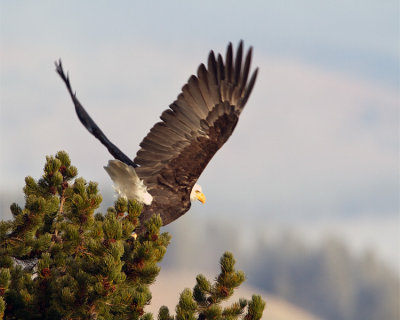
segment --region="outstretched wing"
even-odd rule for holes
[[[208,163],[214,155],[229,138],[237,124],[238,118],[246,103],[254,85],[258,70],[256,68],[249,81],[249,75],[252,53],[252,48],[248,50],[243,65],[243,44],[241,41],[234,58],[232,44],[228,45],[225,62],[220,54],[216,59],[213,51],[209,53],[207,69],[202,63],[198,69],[197,76],[191,76],[177,99],[160,117],[162,121],[155,124],[148,134],[140,144],[141,148],[137,153],[134,163],[140,165],[136,170],[139,177],[143,179],[149,191],[153,196],[157,196],[157,189],[167,188],[172,190],[189,192]]]
[[[72,89],[68,75],[65,75],[62,65],[61,60],[57,61],[59,62],[55,62],[56,67],[56,71],[64,82],[68,90],[74,104],[77,115],[81,122],[86,128],[89,132],[93,134],[103,145],[107,147],[108,151],[114,156],[114,158],[134,167],[136,166],[129,157],[124,154],[120,149],[111,142],[97,125],[92,119],[80,103]]]

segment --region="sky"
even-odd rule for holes
[[[219,219],[259,228],[282,225],[303,229],[309,235],[310,225],[325,231],[330,228],[358,247],[362,236],[366,245],[375,244],[387,260],[400,261],[398,234],[400,230],[399,209],[399,6],[398,1],[344,1],[210,1],[194,2],[172,1],[165,2],[101,1],[4,1],[0,0],[0,194],[5,195],[20,193],[27,175],[39,178],[46,155],[53,155],[59,150],[67,150],[82,177],[98,182],[109,206],[112,201],[110,181],[102,167],[110,157],[105,148],[88,133],[78,121],[66,89],[54,71],[54,60],[61,58],[81,102],[110,139],[133,159],[140,142],[161,114],[175,99],[183,85],[201,62],[205,62],[209,51],[224,52],[229,40],[236,46],[240,39],[254,48],[253,65],[260,68],[257,83],[232,137],[213,159],[199,180],[207,197],[207,205],[195,204],[189,214],[211,219]],[[370,222],[367,232],[359,226],[365,226],[366,221]]]

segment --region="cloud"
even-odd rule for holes
[[[396,177],[398,158],[397,140],[398,114],[397,108],[398,94],[394,91],[359,79],[313,67],[294,60],[279,60],[258,58],[257,62],[261,70],[255,91],[232,139],[211,164],[211,168],[206,173],[210,186],[218,182],[212,178],[222,169],[228,177],[227,188],[236,184],[237,189],[243,187],[247,197],[252,197],[253,209],[267,213],[288,215],[303,214],[371,213],[396,212],[398,181]],[[241,197],[230,198],[227,191],[223,202],[231,200],[240,205]]]
[[[278,59],[260,55],[255,52],[254,63],[260,67],[260,74],[252,96],[231,139],[215,157],[201,178],[201,182],[212,196],[207,198],[222,210],[231,212],[230,204],[238,208],[249,208],[265,214],[304,215],[396,212],[397,168],[398,158],[397,137],[398,117],[397,104],[398,94],[393,90],[343,74],[326,70],[291,59]],[[207,53],[177,52],[172,48],[161,48],[153,44],[142,43],[133,45],[123,45],[99,52],[93,57],[89,51],[79,57],[69,48],[61,48],[58,55],[50,44],[48,50],[37,47],[28,53],[20,48],[8,48],[3,54],[7,62],[2,71],[4,78],[14,78],[2,91],[2,139],[2,170],[2,190],[10,184],[21,185],[25,174],[40,172],[45,154],[53,154],[60,149],[67,150],[87,178],[108,183],[102,168],[108,157],[106,150],[86,132],[77,120],[67,93],[54,71],[51,61],[61,55],[68,70],[78,97],[106,134],[129,155],[133,157],[141,140],[165,108],[173,101],[189,75],[195,71],[200,61],[205,61]],[[93,160],[100,165],[93,167]],[[27,58],[31,55],[35,56],[34,60]]]

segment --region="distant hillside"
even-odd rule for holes
[[[237,261],[237,268],[243,270],[247,277],[246,284],[276,295],[325,319],[334,320],[374,320],[378,319],[393,320],[400,319],[400,315],[398,306],[400,282],[398,275],[379,259],[375,250],[370,250],[358,255],[351,252],[346,242],[337,237],[327,236],[315,245],[309,245],[303,238],[292,231],[282,232],[274,239],[266,237],[269,229],[259,232],[248,233],[239,221],[235,227],[232,222],[219,224],[213,222],[188,226],[179,221],[168,229],[173,237],[162,265],[167,269],[180,270],[196,270],[201,272],[211,270],[221,253],[227,250],[233,253]]]
[[[151,288],[153,297],[151,305],[147,307],[147,311],[153,312],[153,315],[157,315],[159,307],[165,304],[169,308],[171,313],[174,313],[175,307],[178,302],[180,292],[187,288],[193,288],[197,274],[194,272],[180,272],[163,269],[157,279],[156,283]],[[266,307],[264,311],[263,319],[268,320],[319,320],[321,319],[304,310],[277,297],[266,293],[257,289],[246,285],[246,283],[236,291],[234,297],[229,300],[229,302],[234,302],[241,298],[249,299],[254,294],[260,294],[266,302]],[[210,279],[214,278],[212,276],[206,275]]]

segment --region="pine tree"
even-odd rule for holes
[[[133,231],[138,227],[142,206],[134,201],[119,198],[106,214],[94,213],[102,201],[97,184],[77,177],[77,170],[71,163],[67,153],[60,151],[53,157],[47,157],[43,177],[36,182],[31,176],[25,179],[25,205],[23,209],[15,203],[11,205],[13,220],[0,222],[0,319],[71,319],[153,319],[153,315],[143,310],[151,301],[149,285],[153,283],[160,271],[158,264],[163,258],[171,238],[168,233],[159,233],[162,222],[160,216],[154,216],[145,223],[145,232],[138,235]],[[193,290],[185,289],[180,297],[175,316],[171,316],[167,307],[161,307],[158,316],[159,320],[178,319],[260,319],[265,305],[260,296],[253,296],[251,301],[243,299],[223,309],[219,303],[229,298],[245,278],[243,272],[234,270],[235,261],[231,253],[225,253],[220,261],[221,273],[212,285],[202,274],[197,277],[197,283]]]

